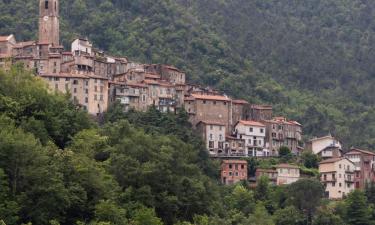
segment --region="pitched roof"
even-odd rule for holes
[[[245,160],[223,160],[223,164],[237,163],[246,164],[247,164],[247,161]]]
[[[239,99],[241,100],[233,100],[231,101],[235,104],[248,104],[250,103],[245,100]]]
[[[355,151],[365,154],[374,155],[375,157],[375,153],[371,151],[358,149],[357,148],[353,148],[348,152],[345,154],[349,154],[354,151]]]
[[[288,164],[280,164],[275,167],[277,168],[296,168],[297,169],[298,168],[299,170],[299,166]]]
[[[22,48],[27,46],[31,46],[37,43],[34,41],[27,41],[25,42],[21,42],[15,43],[17,44],[13,47],[16,48]]]
[[[272,110],[273,107],[270,105],[251,105],[251,108],[255,109],[264,110]]]
[[[10,34],[12,35],[2,36],[0,36],[0,42],[5,42],[10,40],[14,35]]]
[[[242,121],[238,121],[236,125],[239,123],[240,123],[247,126],[255,126],[260,127],[264,127],[266,126],[262,123],[255,121],[250,121],[240,120]]]
[[[335,139],[330,135],[326,135],[328,136],[319,137],[311,139],[310,142],[319,140],[328,139]]]
[[[342,160],[346,158],[332,158],[330,159],[324,160],[319,163],[320,164],[324,164],[337,162]]]
[[[214,95],[205,95],[195,94],[191,94],[192,97],[196,99],[208,100],[215,101],[230,101],[230,98],[226,97],[228,96]]]
[[[263,169],[260,168],[256,169],[256,172],[264,172],[277,173],[277,171],[272,169]]]
[[[201,123],[203,124],[210,125],[214,125],[225,126],[225,124],[220,122],[214,121],[199,121],[197,125]]]

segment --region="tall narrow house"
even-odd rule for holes
[[[59,46],[60,43],[59,38],[59,1],[57,0],[40,0],[39,7],[39,43],[44,44],[50,44],[53,46]]]

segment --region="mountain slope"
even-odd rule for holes
[[[232,1],[210,0],[132,0],[67,0],[61,2],[62,34],[63,43],[67,46],[74,37],[87,36],[99,47],[115,54],[125,55],[132,59],[148,63],[164,63],[173,64],[186,71],[191,82],[212,85],[238,98],[244,98],[252,102],[274,103],[276,112],[300,121],[304,124],[306,136],[324,135],[330,132],[342,139],[346,146],[375,147],[375,125],[374,94],[371,89],[374,83],[373,73],[374,67],[371,61],[373,57],[374,17],[374,3],[370,1],[330,0],[326,1],[314,0],[304,4],[297,1],[263,0],[240,0]],[[37,1],[3,0],[0,4],[0,34],[15,33],[18,39],[35,38],[37,29]]]

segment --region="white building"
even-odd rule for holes
[[[210,155],[219,155],[224,153],[225,147],[225,137],[226,131],[225,124],[223,124],[215,122],[204,121],[200,121],[196,126],[198,131],[200,132],[203,137],[205,141],[206,146],[209,151]]]
[[[81,53],[88,54],[86,55],[91,55],[92,53],[92,44],[86,39],[77,39],[73,41],[71,45],[71,50],[73,54],[77,56],[81,55]]]
[[[265,139],[266,135],[266,126],[263,124],[259,122],[253,121],[239,121],[235,126],[235,132],[236,136],[240,139],[245,140],[246,151],[246,155],[249,156],[258,157],[262,157],[269,156],[270,154],[266,147]]]
[[[296,166],[288,164],[281,164],[276,167],[278,174],[277,181],[277,185],[285,185],[293,183],[299,180],[300,178],[300,170],[298,166]]]
[[[350,160],[346,158],[331,158],[333,159],[328,159],[321,162],[319,166],[320,180],[324,184],[326,193],[326,197],[333,199],[342,199],[346,195],[355,189],[354,184],[354,180],[355,164]]]
[[[330,135],[327,136],[318,138],[315,138],[309,141],[308,146],[309,147],[310,147],[314,154],[318,154],[322,152],[324,149],[331,148],[337,148],[341,150],[342,148],[342,146],[340,142],[335,138]],[[328,157],[327,155],[326,157]],[[328,152],[327,153],[328,155]]]

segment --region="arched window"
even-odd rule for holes
[[[47,0],[45,2],[45,9],[48,9],[49,7],[49,1]]]

